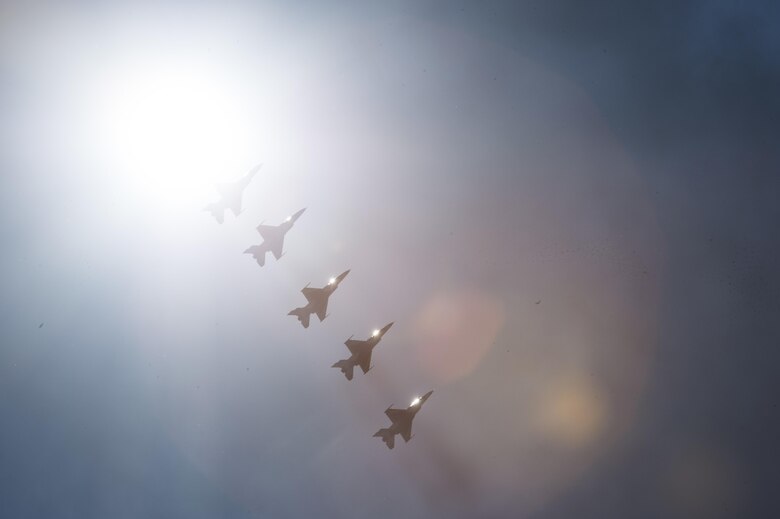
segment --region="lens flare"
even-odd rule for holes
[[[484,291],[463,289],[435,294],[421,308],[416,318],[414,332],[418,355],[423,367],[439,381],[449,381],[464,377],[473,371],[487,353],[503,326],[505,318],[503,304],[499,299]]]

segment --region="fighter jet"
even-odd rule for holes
[[[395,409],[390,407],[384,412],[392,422],[390,427],[381,429],[374,434],[374,437],[380,437],[389,449],[393,449],[395,435],[400,434],[406,443],[412,438],[411,430],[413,419],[424,403],[431,395],[434,391],[429,391],[424,395],[413,400],[408,408],[404,409]]]
[[[296,316],[304,328],[308,328],[311,314],[316,314],[321,322],[327,317],[327,308],[329,297],[338,287],[340,283],[348,274],[351,270],[347,270],[338,276],[331,278],[326,286],[322,288],[312,288],[307,285],[301,291],[306,298],[308,302],[305,307],[300,307],[290,311],[287,315],[292,315]]]
[[[242,212],[242,205],[241,201],[243,192],[248,185],[252,178],[262,166],[262,163],[253,168],[243,177],[237,181],[230,183],[217,184],[216,188],[220,195],[220,200],[205,207],[204,210],[209,212],[214,216],[218,223],[222,224],[224,220],[224,213],[226,209],[230,209],[236,217]]]
[[[373,348],[379,343],[386,332],[392,327],[393,323],[391,322],[381,329],[374,330],[371,336],[366,340],[354,340],[351,336],[345,343],[351,354],[350,358],[339,361],[332,365],[333,368],[340,368],[342,373],[346,376],[347,380],[352,380],[353,376],[353,368],[359,365],[365,375],[371,368],[371,357]]]
[[[251,254],[260,266],[264,266],[265,262],[266,253],[270,251],[277,260],[283,256],[283,248],[284,238],[286,234],[293,226],[296,220],[305,212],[305,208],[292,215],[287,217],[284,222],[277,226],[270,226],[261,224],[256,228],[264,240],[262,244],[249,247],[244,253]]]

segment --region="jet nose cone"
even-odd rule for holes
[[[292,215],[292,217],[291,217],[293,221],[297,220],[306,210],[306,208],[304,208],[300,210]]]
[[[382,335],[384,334],[393,326],[394,322],[392,322],[388,324],[381,329],[380,332]]]
[[[349,274],[350,270],[347,270],[338,276],[336,281],[338,282],[336,283],[340,282]]]
[[[433,391],[434,390],[431,390],[421,397],[421,404],[423,403],[432,395]]]

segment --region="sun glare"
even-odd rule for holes
[[[102,78],[95,104],[99,135],[109,160],[121,164],[123,168],[143,190],[172,202],[193,196],[211,187],[225,169],[226,160],[235,155],[247,132],[239,101],[233,90],[216,68],[202,63],[190,63],[184,60],[160,63],[147,60],[118,64]]]

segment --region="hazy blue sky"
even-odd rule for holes
[[[771,517],[777,514],[778,411],[780,211],[780,8],[775,2],[661,1],[642,6],[627,1],[549,2],[241,3],[4,2],[0,10],[0,516],[13,518],[484,517]],[[432,389],[436,391],[415,420],[413,440],[390,451],[371,434],[388,423],[383,411]],[[343,343],[351,334],[361,338],[392,320],[396,323],[374,352],[372,372],[348,382],[331,364],[348,353]],[[287,311],[304,303],[300,288],[320,285],[349,267],[351,273],[332,298],[327,319],[304,330]],[[258,223],[276,224],[304,206],[308,209],[285,239],[286,256],[261,268],[243,250],[259,242]],[[265,164],[244,193],[244,213],[219,225],[202,208],[218,196],[214,184],[237,179],[257,163]]]

